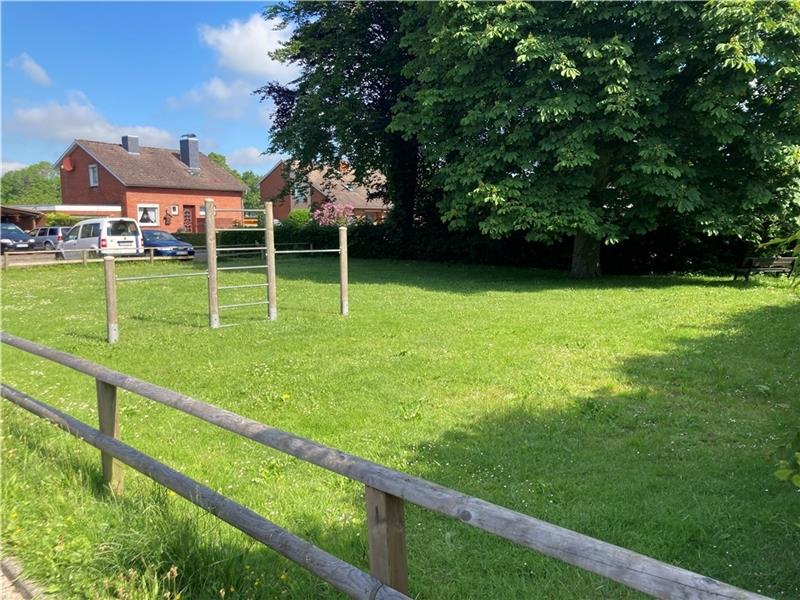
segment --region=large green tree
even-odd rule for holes
[[[512,2],[423,4],[405,17],[405,45],[413,58],[403,72],[414,81],[398,108],[393,127],[419,142],[424,160],[437,168],[436,181],[443,191],[440,207],[444,219],[455,227],[477,226],[488,235],[499,237],[523,230],[530,239],[548,241],[574,236],[573,275],[599,275],[599,246],[654,229],[669,212],[711,233],[735,234],[754,239],[769,234],[776,223],[794,218],[800,208],[800,2],[753,2],[665,3],[643,2]]]
[[[43,161],[21,169],[5,173],[0,180],[0,201],[6,205],[48,205],[61,204],[60,181],[58,172],[49,162]]]
[[[209,152],[208,158],[224,169],[247,186],[247,190],[244,194],[243,199],[243,204],[245,208],[261,208],[262,204],[260,196],[260,177],[252,171],[248,170],[240,173],[235,169],[228,165],[226,157],[221,153]]]
[[[412,3],[363,1],[309,2],[281,3],[265,10],[265,19],[279,18],[284,27],[291,27],[291,37],[274,55],[281,60],[299,67],[299,77],[287,86],[272,82],[258,90],[263,99],[274,103],[275,110],[271,132],[271,152],[290,154],[296,161],[298,174],[323,166],[335,166],[346,160],[357,180],[387,197],[394,205],[392,216],[402,232],[408,233],[414,222],[419,179],[417,146],[414,136],[387,131],[398,96],[409,84],[401,70],[409,59],[400,44],[402,15],[417,9]],[[376,171],[385,175],[385,184],[374,177]]]

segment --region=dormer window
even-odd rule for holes
[[[97,187],[99,183],[98,169],[97,165],[93,164],[94,165],[89,165],[88,169],[89,173],[89,183],[90,187]]]

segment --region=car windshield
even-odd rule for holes
[[[126,236],[134,236],[138,235],[137,226],[133,221],[126,221],[120,220],[118,221],[109,221],[107,228],[107,235],[111,237]]]
[[[166,232],[160,231],[144,231],[143,234],[144,239],[148,241],[177,241],[177,239],[172,235]]]
[[[2,233],[14,233],[18,234],[27,235],[26,233],[17,226],[11,223],[2,223]]]

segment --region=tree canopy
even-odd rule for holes
[[[288,154],[297,162],[296,172],[301,175],[313,169],[347,162],[357,181],[394,203],[393,218],[405,232],[413,225],[418,179],[418,150],[413,135],[402,136],[387,129],[392,117],[392,108],[408,83],[401,70],[408,60],[401,43],[400,21],[403,14],[416,10],[413,3],[345,2],[282,2],[265,10],[265,18],[279,18],[284,26],[291,26],[292,36],[274,55],[281,60],[299,66],[301,75],[288,86],[273,81],[257,91],[263,99],[274,103],[275,111],[271,133],[271,151]],[[385,190],[380,178],[373,177],[378,171],[385,176]]]
[[[530,239],[548,241],[574,235],[573,274],[597,275],[600,242],[610,243],[655,228],[666,212],[678,213],[710,233],[721,232],[754,238],[767,233],[771,224],[799,213],[800,197],[800,3],[651,3],[647,2],[581,3],[511,1],[502,3],[418,4],[417,14],[405,16],[405,45],[413,58],[403,70],[413,80],[397,110],[393,128],[417,139],[426,163],[436,166],[435,182],[443,189],[442,217],[454,227],[479,226],[484,233],[497,237],[524,230]]]
[[[5,173],[0,180],[0,198],[3,205],[50,205],[61,204],[60,180],[58,171],[46,160],[21,169]]]

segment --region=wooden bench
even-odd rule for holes
[[[747,257],[741,267],[737,268],[734,273],[734,282],[740,274],[744,276],[745,281],[749,280],[750,273],[770,273],[791,275],[795,266],[796,261],[796,257],[768,257],[764,258],[758,257]]]

